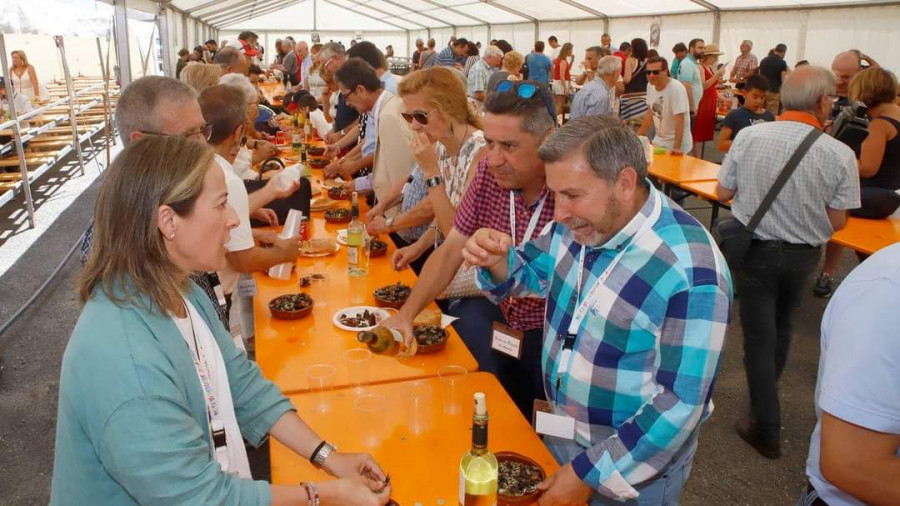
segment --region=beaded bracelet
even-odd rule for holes
[[[320,497],[316,487],[313,483],[304,482],[300,485],[304,487],[307,495],[307,504],[310,506],[320,506]]]

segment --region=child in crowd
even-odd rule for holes
[[[747,127],[760,123],[774,121],[774,115],[765,109],[765,101],[768,84],[766,78],[760,75],[754,75],[747,78],[743,89],[744,103],[742,107],[730,111],[724,120],[718,142],[718,149],[723,153],[728,152],[739,131]]]

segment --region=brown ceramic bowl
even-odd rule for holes
[[[333,224],[340,224],[349,223],[352,219],[352,215],[350,210],[339,208],[337,209],[330,209],[325,211],[324,214],[325,222]]]
[[[378,307],[386,307],[400,309],[406,301],[411,291],[411,287],[400,283],[392,285],[386,285],[375,290],[373,294]],[[389,296],[384,293],[387,291],[392,290],[396,290],[399,285],[400,289],[405,291],[405,295],[401,296]]]
[[[304,293],[298,293],[279,296],[271,300],[268,305],[273,318],[288,320],[298,319],[309,315],[312,311],[314,304],[313,299],[308,295]]]
[[[307,154],[313,156],[320,156],[324,155],[325,151],[325,148],[321,147],[308,147],[307,150]]]
[[[436,326],[425,325],[427,326],[416,326],[413,330],[418,344],[416,354],[426,354],[437,353],[445,348],[448,340],[449,335],[446,330]],[[419,334],[427,329],[431,332],[436,332],[440,334],[438,341],[427,344]]]
[[[350,200],[352,196],[351,192],[345,187],[341,186],[342,187],[333,187],[328,190],[328,196],[333,199],[340,200]]]
[[[308,160],[308,164],[311,168],[318,169],[322,169],[326,167],[330,162],[324,159],[314,159],[312,160]]]
[[[506,461],[516,462],[533,466],[539,470],[540,474],[540,478],[539,483],[546,478],[546,473],[537,462],[523,455],[513,452],[505,452],[497,452],[495,455],[499,463]],[[536,490],[533,492],[525,495],[517,496],[507,496],[500,493],[498,488],[498,506],[517,505],[534,504],[541,492]]]
[[[375,258],[385,256],[388,249],[388,244],[382,240],[372,239],[371,245],[370,258]]]

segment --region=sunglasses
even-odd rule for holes
[[[421,112],[408,113],[406,112],[401,112],[401,116],[409,123],[411,124],[414,120],[418,123],[423,126],[428,124],[428,116],[437,110],[437,108],[427,113]]]
[[[494,90],[499,93],[514,92],[519,98],[526,99],[530,99],[539,93],[549,114],[555,123],[556,115],[555,105],[549,94],[534,81],[513,81],[505,80],[498,83]]]
[[[663,70],[645,70],[645,74],[648,75],[658,75],[665,71]]]

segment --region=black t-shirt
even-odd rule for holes
[[[761,114],[756,113],[745,107],[741,107],[736,109],[731,110],[724,119],[723,127],[729,127],[732,131],[730,140],[734,140],[739,131],[747,127],[761,123],[775,121],[774,115],[770,112],[766,111]]]
[[[352,125],[359,117],[359,113],[354,109],[345,103],[343,95],[338,92],[339,94],[333,125],[333,131],[338,132]]]
[[[413,53],[410,68],[412,68],[418,65],[421,53],[419,53],[421,52],[417,50]]]
[[[782,72],[787,70],[787,66],[783,59],[775,53],[766,57],[760,62],[759,69],[759,73],[767,79],[769,84],[769,91],[773,93],[779,93],[782,85]]]

